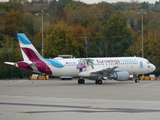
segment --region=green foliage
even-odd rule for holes
[[[72,0],[58,0],[64,4],[70,3]]]
[[[23,6],[21,2],[14,1],[16,2],[0,2],[0,9],[4,9],[5,11],[10,12],[12,10],[19,11],[17,10],[22,11],[22,8]]]
[[[23,16],[20,12],[12,10],[11,12],[5,14],[5,34],[9,35],[13,37],[15,37],[16,33],[20,32],[24,32],[25,30],[24,25],[22,23]]]
[[[70,3],[66,4],[65,8],[63,9],[66,11],[72,11],[79,10],[84,7],[88,7],[90,6],[86,4],[79,1],[71,1]]]
[[[33,42],[31,38],[31,40],[33,44],[35,47],[39,52],[40,54],[42,51],[42,28],[40,28],[38,33],[34,36],[33,40]],[[44,22],[43,29],[43,41],[45,45],[45,38],[49,33],[50,35],[50,33],[53,29],[53,24],[52,24],[48,22],[46,22],[45,24]],[[46,51],[45,47],[44,46],[44,51]],[[45,57],[45,54],[44,55]]]
[[[149,30],[160,30],[160,26],[159,25],[160,25],[160,13],[154,13],[154,12],[147,12],[147,14],[149,14],[150,17],[149,17],[149,20],[148,21],[147,24],[145,24],[144,29],[145,29],[145,31],[149,31]],[[146,16],[145,19],[146,19]],[[148,15],[147,15],[148,16]]]
[[[107,45],[107,56],[112,56],[114,57],[119,56],[123,56],[124,51],[125,53],[125,49],[127,49],[130,45],[131,32],[130,31],[126,26],[126,18],[124,14],[120,11],[117,11],[116,14],[115,14],[107,21],[105,29],[105,36],[108,47]]]
[[[159,45],[160,39],[160,30],[152,30],[148,32],[144,37],[144,57],[148,59],[151,62],[156,65],[157,69],[156,68],[156,72],[159,71],[160,71],[160,66],[159,68],[160,64],[159,60],[160,58],[160,43]],[[142,45],[142,41],[141,34],[138,38],[138,42],[137,40],[134,45],[130,46],[131,47],[127,49],[125,55],[131,56],[135,55],[138,56],[142,56],[142,50],[141,52]]]
[[[15,41],[12,37],[6,36],[3,37],[5,38],[1,41],[0,42],[1,47],[0,50],[0,68],[2,68],[4,69],[0,69],[0,76],[1,80],[2,78],[4,79],[16,77],[20,77],[21,78],[25,76],[26,77],[29,72],[19,69],[15,68],[17,67],[5,65],[4,62],[9,61],[15,62],[21,60],[22,60],[21,52],[19,47],[18,45],[18,41]]]
[[[70,54],[75,56],[79,56],[79,51],[77,51],[78,44],[74,39],[72,35],[73,34],[72,32],[66,24],[60,22],[60,23],[57,24],[54,29],[50,34],[50,35],[47,36],[45,40],[45,56],[49,58],[50,57],[55,57],[61,54]]]
[[[141,8],[139,9],[149,10],[149,3],[148,2],[144,2],[142,3],[141,4]]]
[[[125,2],[121,1],[123,2],[117,2],[116,4],[112,4],[112,5],[116,10],[120,10],[125,11],[135,10],[135,11],[140,9],[141,5],[141,3],[137,1]]]
[[[100,14],[102,18],[101,17],[102,23],[103,26],[105,23],[110,17],[112,15],[115,13],[115,9],[111,4],[104,2],[100,2],[102,3],[98,3],[97,7],[100,8],[101,12],[102,10],[102,14]]]
[[[17,38],[16,33],[20,32],[24,32],[29,38],[38,51],[41,53],[42,45],[42,16],[37,17],[35,14],[41,12],[38,10],[42,10],[50,14],[49,16],[44,15],[43,22],[44,52],[44,56],[48,58],[52,58],[57,56],[61,54],[71,54],[77,57],[93,57],[116,56],[132,56],[134,55],[141,56],[141,23],[142,17],[136,13],[142,8],[145,9],[152,8],[152,10],[145,11],[143,12],[147,12],[143,19],[145,42],[145,57],[155,64],[156,64],[157,68],[156,72],[160,71],[159,64],[159,38],[160,38],[158,34],[160,29],[159,25],[160,13],[155,11],[159,11],[159,2],[157,2],[153,5],[149,3],[138,3],[133,1],[129,2],[119,2],[111,4],[105,2],[101,2],[97,4],[90,5],[79,1],[66,0],[54,1],[50,2],[49,4],[43,1],[35,1],[30,3],[25,1],[17,0],[8,2],[0,3],[0,71],[0,79],[9,78],[22,78],[32,73],[30,72],[6,65],[3,63],[6,61],[21,61],[22,58]]]
[[[156,1],[152,8],[153,11],[157,11],[158,13],[160,6],[160,1]]]
[[[106,44],[104,40],[102,35],[98,35],[94,38],[96,39],[93,39],[88,49],[88,56],[91,57],[97,56],[98,57],[102,57],[106,56]]]
[[[22,23],[24,25],[25,28],[24,28],[25,29],[25,32],[29,33],[29,34],[34,34],[34,29],[33,29],[34,28],[34,25],[33,24],[34,22],[33,21],[34,21],[33,16],[31,13],[26,13],[23,15]],[[26,31],[27,30],[27,31]]]
[[[51,1],[47,10],[49,12],[50,16],[54,17],[54,18],[63,11],[63,9],[65,5],[60,1],[52,0],[54,1]]]

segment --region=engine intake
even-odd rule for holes
[[[130,76],[128,72],[126,71],[117,71],[119,72],[114,72],[113,75],[113,79],[119,81],[127,81],[128,80]]]

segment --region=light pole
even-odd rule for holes
[[[141,14],[141,20],[142,24],[141,22],[142,26],[141,25],[142,29],[141,27],[142,30],[142,58],[144,58],[144,46],[143,33],[143,14],[147,14],[145,11],[144,13],[142,8],[140,12],[137,12],[137,14]]]
[[[37,13],[34,15],[40,16],[38,15],[42,15],[42,57],[44,57],[44,49],[43,36],[43,15],[46,14],[44,15],[49,15],[49,13],[44,13],[42,9],[41,13]]]

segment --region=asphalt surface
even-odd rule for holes
[[[124,82],[120,82],[112,80],[107,81],[101,85],[96,85],[94,81],[91,81],[86,79],[86,83],[82,85],[77,83],[77,79],[67,80],[52,79],[50,80],[0,80],[0,120],[29,120],[33,119],[42,120],[76,120],[96,120],[100,119],[101,120],[105,119],[112,120],[160,120],[160,80],[153,80],[155,81],[145,80],[141,81],[138,83],[128,81]]]

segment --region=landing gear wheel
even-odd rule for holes
[[[97,80],[96,79],[95,84],[102,84],[102,80]]]
[[[85,82],[85,80],[83,79],[79,79],[78,82],[78,84],[84,84]]]
[[[140,81],[137,79],[134,81],[137,83]]]
[[[96,79],[95,84],[99,84],[98,79],[97,81]]]
[[[99,80],[99,84],[102,84],[102,80]]]

